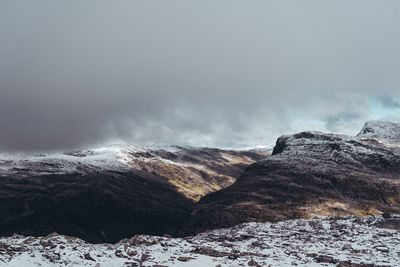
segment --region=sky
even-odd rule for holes
[[[349,134],[356,134],[367,120],[376,119],[400,122],[400,1],[337,0],[333,1],[310,0],[244,1],[229,0],[175,1],[131,1],[73,0],[69,1],[39,0],[0,1],[0,149],[6,151],[41,151],[78,148],[109,143],[127,143],[137,145],[182,145],[233,148],[273,145],[279,136],[305,130],[313,130]]]

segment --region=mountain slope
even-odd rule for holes
[[[400,149],[398,141],[398,124],[382,122],[367,122],[360,134],[356,137],[316,132],[304,132],[292,135],[280,137],[277,141],[272,155],[248,167],[236,182],[231,186],[202,198],[185,226],[187,232],[196,232],[206,229],[231,226],[241,222],[256,221],[276,221],[291,218],[356,214],[360,215],[377,214],[400,211]],[[365,133],[379,133],[372,136]]]
[[[110,146],[109,147],[59,153],[32,155],[0,155],[0,236],[8,236],[16,233],[28,235],[44,235],[54,232],[79,237],[90,242],[116,242],[123,238],[138,234],[175,234],[189,215],[194,206],[194,200],[200,196],[232,184],[247,165],[264,156],[258,153],[229,151],[204,148],[181,148],[175,147],[146,149],[131,147]],[[173,172],[184,173],[184,177],[179,177]],[[189,186],[194,189],[189,192],[185,186]]]
[[[173,234],[193,207],[193,202],[181,195],[166,181],[160,177],[137,171],[124,172],[108,171],[103,171],[99,173],[94,172],[83,175],[73,174],[53,175],[19,178],[2,177],[0,191],[0,211],[2,215],[0,219],[0,235],[11,235],[15,233],[31,235],[44,235],[54,232],[80,237],[90,242],[115,242],[124,237],[139,233],[163,234],[168,233]]]
[[[233,184],[247,166],[271,154],[267,152],[235,151],[236,150],[225,150],[213,148],[203,148],[199,149],[184,147],[175,147],[175,151],[157,150],[152,150],[142,151],[134,150],[126,151],[126,155],[124,162],[131,167],[136,169],[154,173],[166,179],[172,184],[176,186],[178,190],[188,198],[197,201],[203,196],[221,189]]]

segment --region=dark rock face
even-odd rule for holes
[[[111,172],[89,173],[85,175],[71,174],[18,178],[1,177],[0,190],[0,236],[7,236],[17,233],[27,235],[42,236],[53,232],[78,237],[90,242],[116,242],[125,237],[140,233],[159,235],[167,233],[173,234],[181,227],[182,223],[193,207],[193,202],[177,192],[174,187],[162,178],[147,173],[134,171],[133,172]]]
[[[400,128],[398,124],[379,122],[368,122],[360,134],[356,137],[316,132],[304,132],[289,136],[282,136],[277,141],[272,156],[251,165],[232,186],[206,196],[202,198],[193,213],[186,226],[186,232],[192,233],[211,228],[228,227],[242,222],[255,221],[274,221],[292,218],[352,214],[364,215],[369,214],[379,214],[383,212],[396,213],[400,212],[400,143],[396,143]]]

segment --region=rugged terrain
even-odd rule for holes
[[[214,228],[229,227],[244,222],[277,221],[296,218],[311,218],[315,216],[325,216],[364,215],[400,212],[400,125],[395,123],[371,121],[366,123],[360,133],[355,137],[317,132],[304,132],[279,138],[271,156],[249,166],[234,184],[217,192],[208,195],[201,199],[185,226],[187,232],[192,233]]]
[[[15,233],[40,236],[54,232],[82,238],[90,242],[116,242],[123,238],[138,234],[174,234],[180,229],[194,207],[195,201],[201,196],[232,184],[247,165],[265,156],[265,154],[245,151],[234,151],[204,148],[185,148],[179,147],[149,148],[145,149],[132,147],[110,146],[107,147],[60,153],[29,155],[0,155],[0,236],[8,236]]]
[[[153,173],[166,179],[172,184],[176,186],[178,190],[188,198],[198,201],[201,197],[226,187],[233,184],[247,166],[270,155],[270,151],[258,150],[253,151],[251,150],[224,150],[213,148],[204,148],[198,149],[183,147],[175,147],[175,149],[163,150],[165,149],[141,151],[143,150],[131,150],[126,152],[128,156],[124,158],[124,162],[135,169]]]
[[[370,120],[356,137],[308,131],[279,137],[271,155],[265,150],[248,150],[236,151],[205,148],[170,147],[166,148],[140,148],[115,146],[62,153],[15,156],[3,155],[0,160],[0,236],[9,236],[0,238],[0,266],[52,266],[56,265],[107,266],[285,266],[289,265],[318,266],[400,266],[400,249],[400,212],[400,124]]]
[[[161,237],[142,235],[138,235],[131,238],[122,240],[116,244],[89,244],[80,239],[56,234],[38,238],[15,235],[7,238],[0,238],[0,267],[40,266],[44,267],[61,266],[159,266],[297,266],[332,266],[351,267],[400,266],[400,217],[387,218],[372,216],[363,217],[355,216],[348,217],[334,217],[323,219],[299,219],[273,223],[245,223],[231,228],[208,231],[198,235],[181,238]]]

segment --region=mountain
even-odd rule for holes
[[[203,196],[221,189],[233,184],[247,166],[269,155],[270,151],[236,150],[225,150],[213,148],[205,148],[173,147],[172,151],[170,146],[169,150],[162,149],[156,150],[131,150],[127,152],[127,157],[124,158],[124,162],[131,167],[148,172],[154,173],[166,179],[172,184],[176,186],[178,191],[190,199],[197,201]]]
[[[0,156],[0,237],[0,254],[0,266],[35,266],[74,265],[89,266],[110,265],[198,266],[219,265],[223,266],[242,265],[257,266],[276,265],[377,266],[398,266],[400,217],[394,213],[400,213],[400,124],[369,120],[357,136],[350,136],[310,131],[278,137],[271,155],[269,148],[238,150],[224,150],[212,148],[170,147],[139,148],[130,146],[113,146],[58,153],[30,155],[15,155],[5,154]]]
[[[115,242],[135,234],[175,234],[192,210],[196,201],[202,196],[232,184],[248,165],[264,157],[266,154],[243,151],[236,151],[207,148],[166,147],[160,148],[138,148],[130,146],[108,146],[97,148],[59,153],[28,155],[14,155],[4,154],[0,156],[0,236],[9,236],[15,233],[27,235],[42,236],[55,232],[78,237],[90,242]]]
[[[371,139],[378,140],[384,143],[388,146],[392,145],[396,146],[400,146],[400,124],[386,121],[369,121],[365,123],[363,128],[357,136],[362,139]]]
[[[140,148],[129,146],[111,146],[66,152],[30,155],[0,155],[0,236],[10,236],[16,233],[26,235],[42,236],[55,232],[84,239],[89,242],[116,242],[124,238],[139,234],[164,235],[188,235],[216,228],[229,227],[246,222],[275,222],[289,219],[352,215],[380,215],[400,212],[400,159],[399,124],[379,121],[368,121],[357,136],[350,136],[310,131],[279,137],[271,154],[269,148],[238,150],[226,150],[211,148],[173,147],[156,147]]]
[[[308,131],[291,135],[281,136],[276,143],[272,155],[249,166],[233,185],[204,197],[198,203],[185,225],[185,233],[194,233],[213,228],[229,227],[244,222],[278,221],[295,218],[312,218],[316,216],[340,216],[352,214],[359,215],[390,213],[400,213],[400,124],[388,122],[368,121],[357,137]]]

